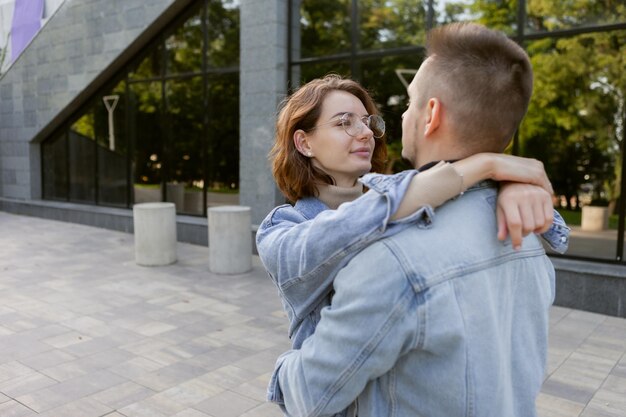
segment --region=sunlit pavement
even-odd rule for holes
[[[0,212],[0,416],[106,417],[187,417],[282,416],[277,407],[265,402],[266,385],[276,357],[288,347],[286,320],[276,292],[255,256],[251,273],[234,276],[216,275],[209,272],[207,247],[178,243],[178,262],[172,266],[147,268],[134,264],[133,236],[124,233]],[[554,307],[551,313],[550,349],[546,381],[538,402],[539,416],[626,416],[626,320],[574,310]]]

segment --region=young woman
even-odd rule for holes
[[[504,240],[508,230],[515,246],[520,246],[522,235],[532,232],[546,232],[552,223],[551,188],[542,166],[538,161],[498,154],[480,154],[451,163],[442,162],[426,170],[411,170],[390,176],[370,174],[361,179],[370,190],[364,194],[359,178],[370,171],[382,172],[386,158],[385,125],[367,91],[354,81],[332,75],[309,82],[284,101],[277,119],[275,143],[271,153],[274,177],[280,189],[294,205],[282,205],[270,212],[257,231],[257,246],[259,255],[270,276],[277,286],[290,322],[289,335],[296,350],[313,333],[323,308],[330,305],[333,281],[336,274],[357,252],[375,240],[396,233],[410,226],[428,227],[435,216],[433,209],[461,193],[468,187],[484,179],[502,180],[536,184],[544,188],[515,183],[504,186],[499,196],[498,206],[504,214],[499,221],[499,237]],[[564,249],[569,229],[561,222],[544,235],[555,249]],[[270,384],[269,400],[274,401],[273,390]]]

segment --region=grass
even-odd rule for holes
[[[582,214],[581,210],[574,210],[558,209],[558,211],[564,219],[568,225],[577,226],[581,226],[581,220]],[[618,230],[618,215],[609,215],[609,229]]]

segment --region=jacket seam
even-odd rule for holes
[[[466,343],[465,352],[465,356],[466,368],[465,372],[466,378],[465,377],[466,393],[465,391],[466,399],[466,411],[465,413],[466,417],[474,417],[474,403],[473,398],[474,394],[473,389],[474,384],[473,383],[472,372],[470,364],[470,356],[469,347]],[[458,290],[457,286],[453,285],[454,296],[457,309],[461,310],[459,298]],[[464,334],[468,334],[466,323],[466,318],[464,314],[460,314],[463,325],[463,330]]]
[[[533,249],[523,250],[519,252],[513,252],[491,258],[465,266],[457,266],[443,271],[437,274],[429,276],[427,284],[425,283],[415,283],[416,291],[420,292],[433,287],[447,281],[479,271],[486,269],[490,266],[509,261],[513,259],[523,259],[544,256],[546,251],[541,247]]]

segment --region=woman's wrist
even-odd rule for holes
[[[493,154],[479,153],[455,162],[452,165],[458,173],[463,179],[463,191],[468,188],[481,181],[487,179],[493,179],[495,170],[495,159]]]

